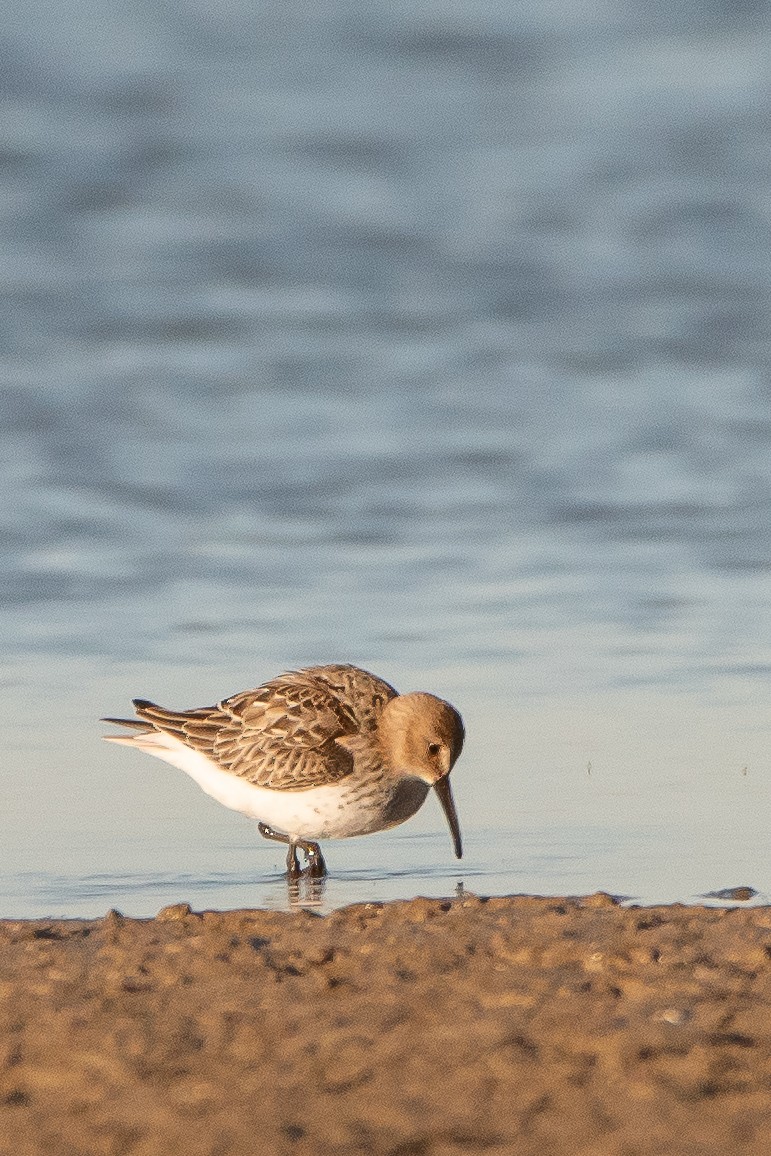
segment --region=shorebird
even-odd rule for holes
[[[415,814],[433,787],[450,826],[456,858],[462,855],[461,833],[448,776],[463,747],[464,731],[461,715],[447,702],[423,691],[401,695],[383,680],[353,665],[324,665],[281,674],[258,688],[241,692],[212,706],[183,711],[170,710],[143,699],[132,700],[138,719],[103,719],[133,731],[130,735],[108,735],[106,739],[142,750],[187,772],[213,799],[257,821],[258,830],[265,838],[288,844],[287,870],[291,877],[300,874],[297,848],[303,852],[310,876],[325,876],[326,866],[317,840],[358,836],[394,827]]]

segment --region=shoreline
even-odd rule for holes
[[[767,1152],[771,1113],[771,906],[626,906],[600,892],[583,898],[463,897],[358,904],[323,915],[307,910],[194,911],[178,903],[145,920],[111,912],[101,919],[0,920],[0,1154],[56,1152],[60,1156],[102,1153],[148,1156],[179,1150],[196,1154],[269,1152],[452,1156],[479,1152],[603,1156]]]

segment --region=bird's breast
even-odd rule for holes
[[[383,808],[383,814],[389,825],[395,825],[407,819],[417,812],[425,800],[429,790],[428,784],[416,778],[404,778],[396,782],[388,795],[387,800]]]
[[[422,805],[428,792],[428,785],[416,779],[372,779],[356,782],[353,778],[340,785],[334,806],[325,813],[323,823],[317,833],[318,837],[336,838],[367,834],[396,826],[411,817]]]

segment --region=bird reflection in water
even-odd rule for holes
[[[320,907],[323,903],[328,877],[315,875],[306,870],[294,876],[287,874],[286,878],[289,906],[293,908],[309,908]]]

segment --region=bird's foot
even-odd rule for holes
[[[317,843],[298,840],[291,842],[287,856],[287,874],[294,879],[305,873],[310,878],[318,879],[325,877],[327,873],[326,865],[319,846]],[[298,848],[302,851],[305,857],[305,868],[301,869],[297,853]]]
[[[275,830],[265,823],[257,822],[258,830],[263,837],[272,841],[288,844],[287,858],[286,863],[288,876],[292,879],[298,879],[303,872],[297,853],[298,848],[303,851],[306,861],[306,870],[309,877],[318,879],[326,876],[327,868],[318,843],[296,839]]]
[[[306,858],[306,868],[309,876],[316,879],[325,877],[327,873],[326,865],[318,843],[310,842],[301,845]]]

